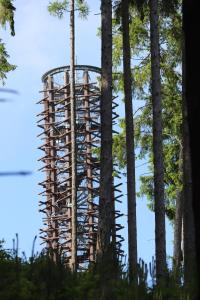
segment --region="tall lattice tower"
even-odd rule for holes
[[[41,211],[45,213],[44,222],[45,228],[41,228],[41,236],[47,248],[51,250],[52,256],[55,261],[57,260],[57,255],[61,255],[66,264],[72,265],[74,257],[76,262],[76,269],[83,270],[87,268],[89,263],[95,262],[96,252],[96,242],[98,219],[99,187],[100,167],[98,150],[101,145],[101,121],[100,110],[101,94],[99,85],[101,69],[95,67],[94,66],[75,66],[75,124],[72,124],[71,111],[72,113],[72,107],[70,92],[69,66],[62,67],[51,70],[45,73],[42,79],[44,86],[43,92],[44,96],[38,103],[43,105],[43,109],[39,116],[38,125],[43,131],[39,134],[43,142],[39,148],[45,153],[40,160],[44,164],[40,170],[45,172],[46,176],[45,180],[39,184],[45,189],[39,195],[45,199],[40,201]],[[120,192],[119,185],[113,186],[113,229],[112,240],[115,244],[117,256],[122,256],[121,243],[123,239],[118,231],[123,227],[116,220],[121,216],[120,212],[115,209],[115,202],[120,200],[120,193],[116,197],[116,192]],[[117,116],[114,110],[116,105],[113,99],[113,123]],[[72,190],[74,187],[76,191],[75,196],[75,206],[72,198],[73,194]],[[75,154],[72,150],[73,137],[75,144]],[[75,138],[72,134],[72,125],[75,129]]]

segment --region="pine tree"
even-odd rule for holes
[[[101,139],[100,162],[100,189],[99,208],[98,221],[97,244],[97,267],[100,277],[100,283],[101,295],[100,299],[115,299],[115,293],[113,289],[113,279],[118,276],[117,264],[115,252],[115,246],[112,241],[113,225],[113,209],[114,205],[113,188],[113,169],[112,146],[112,0],[101,0],[101,40],[102,44],[101,49],[101,105],[100,109],[101,113]]]
[[[122,25],[123,47],[123,73],[124,87],[125,107],[126,141],[126,154],[127,176],[127,190],[128,212],[128,244],[129,266],[129,274],[130,280],[137,282],[137,232],[136,209],[136,203],[135,170],[135,159],[134,136],[133,111],[132,98],[132,83],[131,60],[130,47],[129,24],[129,10],[130,0],[124,0],[121,5]]]
[[[185,72],[184,59],[183,62],[183,105],[183,164],[183,195],[184,199],[183,204],[183,216],[184,248],[184,273],[185,285],[192,289],[193,289],[195,283],[196,271],[196,258],[195,239],[195,235],[194,216],[192,200],[193,199],[192,194],[192,175],[191,160],[190,143],[188,121],[188,115],[187,111],[184,85],[185,87],[185,78],[184,74]],[[184,52],[183,55],[184,58]]]
[[[101,87],[101,142],[100,165],[100,191],[99,214],[97,245],[98,256],[101,260],[109,262],[112,250],[110,240],[111,240],[112,220],[113,183],[112,176],[113,167],[112,154],[112,0],[102,0],[101,5],[101,27],[102,49],[101,56],[102,54],[101,63],[102,72]]]
[[[186,231],[184,244],[185,248],[185,280],[186,286],[190,288],[191,299],[199,299],[200,295],[199,283],[200,277],[200,249],[199,234],[200,230],[199,213],[200,209],[199,200],[200,192],[199,188],[200,172],[200,162],[197,144],[196,143],[196,131],[198,127],[200,110],[198,84],[198,76],[197,76],[200,65],[199,56],[199,48],[196,43],[196,33],[199,23],[197,7],[198,7],[198,1],[194,1],[192,2],[185,0],[183,2],[183,25],[184,39],[183,46],[183,61],[184,103],[183,109],[184,121],[184,129],[183,133],[184,139],[184,180],[185,184],[184,195],[185,195],[184,208],[185,221],[184,228]],[[196,291],[194,288],[196,285]]]
[[[162,134],[163,130],[162,121],[162,111],[161,88],[160,61],[160,55],[159,32],[159,23],[158,0],[150,0],[149,4],[150,10],[150,22],[151,56],[151,88],[152,94],[153,116],[153,146],[154,168],[154,191],[155,213],[155,236],[156,258],[156,272],[157,280],[165,276],[166,268],[166,246],[165,223],[165,211],[164,188],[164,173],[163,150],[163,145],[162,147],[163,139]]]
[[[10,32],[13,37],[15,35],[14,22],[14,16],[15,8],[12,3],[14,1],[6,0],[0,0],[0,25],[4,28],[8,22],[10,26]],[[6,50],[5,45],[0,38],[0,79],[2,80],[3,84],[5,83],[4,80],[6,79],[6,75],[7,73],[16,69],[16,66],[9,63],[8,60],[9,56]]]
[[[6,26],[6,23],[9,23],[10,27],[11,35],[13,36],[15,35],[14,22],[14,13],[16,9],[15,8],[12,3],[14,1],[10,0],[0,0],[0,23],[3,27]]]

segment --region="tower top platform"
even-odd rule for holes
[[[42,82],[45,82],[48,76],[50,76],[67,71],[70,71],[70,66],[68,65],[64,66],[63,66],[52,69],[46,72],[42,77]],[[96,73],[101,74],[101,69],[98,67],[87,65],[75,65],[75,71],[87,71]]]

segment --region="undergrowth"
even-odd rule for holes
[[[34,245],[30,259],[26,257],[25,252],[20,256],[18,252],[18,235],[12,249],[8,250],[4,249],[3,242],[0,242],[0,300],[91,300],[103,300],[108,298],[102,298],[101,289],[101,277],[94,266],[90,266],[88,271],[73,274],[63,263],[61,258],[56,265],[50,258],[50,255],[44,251],[40,253],[34,254]],[[132,299],[145,300],[149,299],[156,300],[191,300],[183,284],[182,271],[175,272],[168,269],[167,280],[162,286],[157,286],[155,282],[155,264],[154,259],[148,266],[140,259],[138,266],[138,282],[137,286],[129,282],[127,269],[121,266],[119,276],[114,279],[110,278],[107,288],[109,289],[109,300],[127,300]]]

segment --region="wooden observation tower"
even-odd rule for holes
[[[39,184],[43,187],[43,191],[39,194],[45,199],[40,201],[41,211],[45,213],[44,222],[45,227],[41,229],[41,237],[46,244],[47,248],[51,250],[53,258],[56,262],[58,255],[61,255],[66,263],[72,266],[74,256],[77,270],[82,270],[87,268],[89,263],[94,262],[96,257],[96,241],[98,221],[99,185],[100,171],[99,152],[98,150],[101,145],[101,118],[100,111],[101,93],[99,85],[101,72],[99,68],[81,65],[75,67],[75,172],[73,172],[72,133],[71,106],[69,71],[70,67],[66,66],[54,69],[47,72],[42,78],[44,86],[43,93],[43,97],[38,103],[42,105],[43,109],[39,115],[38,126],[43,130],[39,135],[43,141],[39,149],[43,151],[44,155],[39,159],[44,164],[40,170],[45,173],[45,180]],[[112,238],[116,248],[116,252],[119,256],[122,254],[121,243],[123,239],[118,232],[122,227],[116,220],[122,215],[116,209],[113,214],[113,220],[114,224]],[[113,185],[113,204],[120,199],[120,192],[119,187]],[[72,191],[72,187],[73,175],[76,185],[75,206],[73,206]],[[113,101],[113,122],[117,115],[114,111],[116,105]],[[118,191],[118,196],[114,196]],[[74,242],[76,247],[72,247]]]

